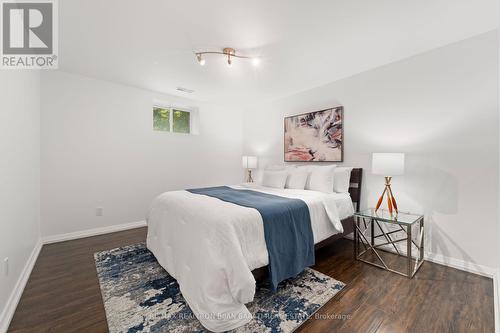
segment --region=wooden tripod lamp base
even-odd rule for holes
[[[249,169],[247,169],[247,180],[245,180],[249,183],[253,183],[254,181],[252,175],[252,171]]]
[[[383,201],[385,195],[387,195],[387,201],[388,209],[391,215],[393,211],[397,214],[398,214],[398,210],[396,201],[393,195],[391,187],[391,181],[392,177],[385,177],[385,187],[382,193],[382,194],[378,200],[375,210],[376,211],[379,209]]]
[[[255,156],[243,156],[242,159],[242,164],[243,168],[247,170],[247,175],[246,180],[248,183],[252,183],[254,181],[252,176],[252,172],[251,169],[256,169],[257,167],[257,157]]]
[[[392,176],[404,175],[404,153],[372,153],[372,174],[385,176],[385,188],[376,205],[375,212],[379,209],[384,199],[384,196],[387,195],[387,200],[388,210],[392,216],[394,210],[397,215],[398,213],[398,209],[395,198],[394,198],[391,187],[391,182]]]

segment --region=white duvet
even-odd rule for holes
[[[250,271],[268,265],[268,255],[265,242],[262,218],[257,210],[222,201],[208,196],[195,194],[185,191],[165,192],[154,200],[149,213],[148,222],[147,247],[155,256],[162,267],[179,282],[181,292],[195,315],[206,328],[215,332],[222,332],[244,325],[253,318],[244,304],[253,301],[255,289],[255,279]],[[352,202],[347,194],[328,194],[307,190],[273,189],[255,185],[250,189],[285,197],[301,199],[309,206],[315,244],[335,234],[343,231],[340,220],[353,214]],[[234,186],[234,188],[248,188],[248,186]]]

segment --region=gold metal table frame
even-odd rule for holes
[[[420,216],[411,223],[400,223],[396,220],[390,221],[374,216],[368,216],[357,213],[354,216],[354,255],[355,259],[363,262],[412,279],[416,273],[424,262],[424,217]],[[406,273],[390,268],[383,259],[378,251],[383,251],[393,253],[407,258],[407,271]],[[363,255],[371,251],[374,253],[380,262],[380,264],[363,259]],[[419,227],[418,244],[412,237],[412,227],[417,224]],[[396,226],[396,230],[386,232],[381,226],[380,222]],[[395,244],[406,241],[406,253],[403,253]],[[419,254],[414,258],[412,256],[412,248],[414,245]],[[385,242],[376,244],[376,240],[381,237],[385,237]],[[394,251],[382,248],[382,247],[392,245]],[[377,235],[375,233],[375,224],[381,233]],[[403,238],[397,238],[397,234],[404,234]],[[367,230],[370,230],[370,235],[366,235]],[[362,245],[365,249],[360,251]],[[411,262],[415,259],[415,264]]]

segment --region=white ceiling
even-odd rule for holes
[[[309,1],[303,0],[184,0],[180,1],[162,0],[133,1],[129,0],[59,0],[60,44],[59,49],[60,69],[67,71],[135,86],[155,91],[184,96],[199,100],[244,102],[281,97],[317,86],[497,28],[498,22],[496,0],[344,0]],[[217,50],[227,46],[234,47],[239,53],[256,54],[262,57],[261,65],[255,69],[250,62],[236,60],[230,69],[220,57],[209,57],[204,67],[198,65],[192,51],[208,49]],[[196,90],[193,94],[176,92],[178,86]]]

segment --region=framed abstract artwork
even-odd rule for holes
[[[343,162],[343,146],[344,142],[343,123],[343,106],[332,108],[308,113],[286,117],[284,120],[284,160],[287,162],[305,162],[309,161],[328,162]]]

